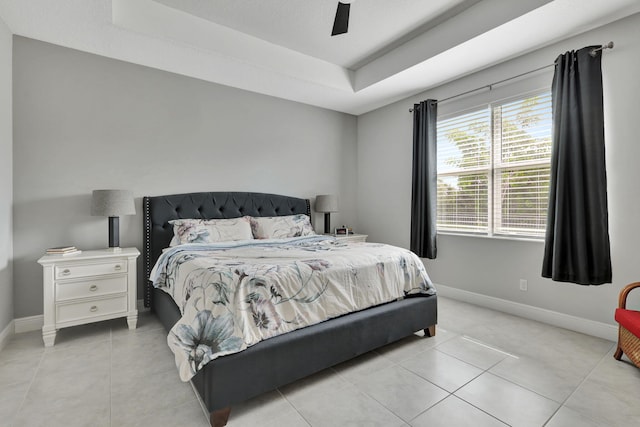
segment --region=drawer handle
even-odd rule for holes
[[[90,309],[90,312],[94,312],[98,311],[98,307],[94,305],[94,307],[93,305]]]
[[[90,291],[94,292],[98,289],[97,285],[91,285],[89,289]]]
[[[115,270],[121,270],[122,266],[120,265],[115,265]]]
[[[65,276],[70,274],[72,272],[68,269],[66,269],[62,271],[61,274],[61,275],[65,275]]]

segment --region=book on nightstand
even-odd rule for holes
[[[61,255],[63,256],[77,254],[83,252],[74,246],[64,246],[62,247],[55,247],[49,248],[46,250],[46,254],[49,255]]]

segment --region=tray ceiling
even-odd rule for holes
[[[348,34],[329,36],[338,0],[0,0],[0,17],[15,34],[117,59],[260,93],[358,115],[441,84],[640,11],[638,0],[392,0],[352,0]]]

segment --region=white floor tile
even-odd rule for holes
[[[363,426],[374,427],[397,427],[405,424],[402,420],[375,400],[363,393],[353,385],[330,394],[326,394],[310,400],[300,407],[296,408],[301,415],[311,426],[318,427],[359,427]]]
[[[347,387],[350,383],[332,369],[327,369],[311,376],[300,380],[286,386],[280,388],[280,391],[287,400],[294,406],[301,406],[311,398],[324,394],[328,394],[340,389]]]
[[[110,426],[110,386],[109,371],[100,369],[93,371],[78,366],[76,370],[70,368],[60,371],[50,371],[42,376],[40,371],[29,388],[23,404],[14,419],[14,426]]]
[[[37,354],[32,356],[26,356],[23,358],[18,359],[0,360],[0,388],[13,384],[32,380],[37,370],[42,358],[42,354]]]
[[[373,373],[366,379],[355,384],[361,391],[372,397],[403,420],[409,421],[425,410],[448,396],[448,392],[406,369],[396,365]]]
[[[560,403],[567,399],[580,383],[584,380],[584,376],[550,363],[533,359],[525,356],[517,358],[508,357],[490,369],[490,372],[501,377]]]
[[[287,417],[296,412],[292,405],[287,401],[279,391],[275,390],[266,393],[241,404],[232,407],[229,422],[230,427],[250,427],[274,422],[280,418]]]
[[[180,381],[177,369],[171,369],[167,371],[148,376],[144,380],[134,377],[127,380],[123,379],[118,382],[112,382],[111,389],[111,414],[112,425],[126,425],[134,422],[137,418],[149,416],[162,409],[183,404],[195,399],[194,393],[191,384]]]
[[[563,405],[546,425],[545,427],[609,427],[612,425],[601,423],[571,409]]]
[[[538,427],[543,425],[557,410],[560,404],[494,375],[489,373],[485,373],[456,392],[455,395],[476,407],[488,413],[509,425]]]
[[[504,423],[458,398],[451,395],[410,422],[411,427],[465,427],[469,426],[478,427],[507,427]]]
[[[111,361],[114,383],[118,382],[122,379],[148,377],[157,373],[175,369],[175,359],[173,354],[168,347],[166,340],[167,334],[163,329],[150,330],[150,331],[133,334],[120,335],[114,336],[112,343]],[[153,354],[153,363],[150,363],[148,355]]]
[[[613,360],[612,352],[606,355],[594,370],[565,403],[567,407],[600,423],[612,426],[621,426],[640,425],[640,369],[629,363]]]
[[[452,356],[450,356],[436,349],[433,349],[401,362],[401,365],[447,391],[453,392],[469,382],[484,372],[484,371],[474,366]]]
[[[0,426],[6,425],[11,426],[14,418],[23,404],[28,389],[31,384],[31,381],[24,382],[10,385],[4,385],[0,386]]]
[[[264,423],[259,424],[263,427],[310,427],[310,425],[299,413],[294,411],[295,412],[289,412]],[[234,427],[231,424],[230,427]]]
[[[484,370],[488,369],[509,356],[509,355],[501,350],[477,341],[465,336],[460,336],[435,347],[440,351]]]
[[[146,427],[150,426],[157,427],[174,427],[178,426],[201,427],[208,427],[209,423],[201,409],[200,405],[195,398],[185,403],[176,407],[170,406],[156,410],[153,414],[133,420],[128,424],[132,427]]]
[[[0,363],[4,361],[27,358],[25,357],[39,357],[45,350],[42,338],[42,333],[39,331],[32,331],[23,333],[17,334],[12,338],[0,352]]]
[[[615,343],[441,297],[439,301],[439,320],[436,338],[413,336],[231,408],[229,427],[256,426],[272,427],[365,426],[503,426],[502,422],[515,426],[575,427],[640,425],[640,369],[627,362],[615,361],[612,356]],[[166,333],[152,312],[139,315],[139,328],[130,332],[122,319],[60,330],[55,347],[44,348],[40,330],[14,336],[0,353],[0,425],[61,427],[88,426],[120,427],[138,425],[202,427],[208,425],[208,418],[203,412],[190,385],[179,380],[173,357],[166,344]]]

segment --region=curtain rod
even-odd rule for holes
[[[512,80],[537,72],[555,65],[555,63],[553,63],[517,75],[486,85],[473,89],[448,97],[441,100],[437,100],[437,103],[441,103],[456,98],[461,97],[474,92],[488,88],[490,90],[495,86],[506,82]],[[612,49],[614,46],[614,44],[611,40],[610,42],[592,50],[589,54],[593,57],[595,57],[596,53],[605,49]],[[414,111],[414,109],[410,107],[409,111],[410,113]]]

